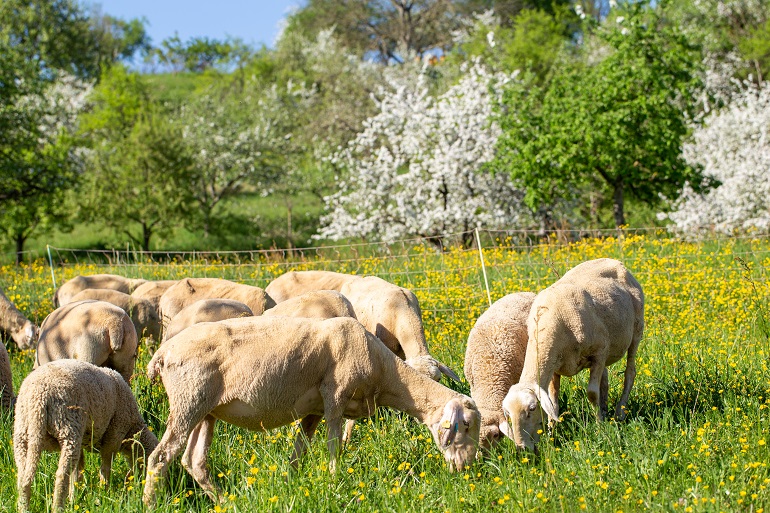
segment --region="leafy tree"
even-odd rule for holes
[[[521,193],[515,189],[505,175],[493,176],[477,172],[481,165],[492,158],[500,127],[489,121],[495,96],[499,97],[503,85],[510,77],[501,74],[491,75],[481,64],[473,63],[457,84],[436,99],[430,95],[428,76],[424,71],[415,76],[389,76],[386,88],[378,102],[379,112],[365,123],[365,128],[349,146],[334,157],[334,162],[348,171],[350,177],[341,184],[340,191],[327,198],[328,213],[323,219],[324,225],[318,236],[322,238],[372,237],[387,241],[417,235],[430,238],[437,244],[445,237],[481,226],[490,228],[527,221],[527,214],[521,203]],[[469,244],[473,237],[466,233],[463,243]]]
[[[498,156],[490,167],[498,172],[509,174],[515,183],[526,189],[526,203],[534,209],[542,209],[561,199],[575,198],[586,186],[611,202],[615,226],[625,225],[624,198],[628,195],[653,206],[660,201],[660,194],[675,196],[686,182],[701,184],[699,171],[682,159],[681,148],[694,112],[692,98],[697,86],[697,50],[673,27],[662,23],[658,13],[637,4],[600,26],[596,39],[588,40],[585,65],[566,66],[546,85],[526,89],[515,83],[507,90],[499,118],[504,133],[498,142]]]
[[[101,7],[97,5],[92,8],[90,15],[91,32],[94,36],[99,69],[119,61],[125,61],[133,59],[137,52],[147,53],[152,49],[151,40],[145,28],[146,19],[132,19],[127,21],[102,12]]]
[[[244,59],[246,46],[240,40],[236,40],[232,43],[227,40],[223,41],[206,37],[194,37],[183,43],[177,34],[164,40],[159,47],[152,50],[148,55],[148,59],[156,59],[159,63],[175,72],[183,71],[202,72],[230,63],[232,57],[239,61]]]
[[[770,181],[767,176],[770,168],[770,86],[766,81],[761,87],[749,86],[725,108],[712,112],[694,132],[692,142],[684,147],[684,157],[694,166],[702,166],[705,177],[720,182],[718,186],[704,193],[695,192],[699,184],[688,185],[683,195],[676,201],[673,211],[662,216],[674,221],[675,229],[691,235],[704,230],[709,231],[714,230],[730,234],[736,231],[751,231],[770,232]]]
[[[163,235],[193,218],[198,207],[188,185],[196,179],[192,158],[179,130],[163,117],[149,100],[149,95],[139,76],[128,72],[122,66],[115,66],[105,74],[94,93],[92,110],[82,120],[82,130],[91,140],[92,149],[87,160],[87,172],[84,177],[81,216],[86,221],[101,222],[126,236],[141,249],[148,250],[153,235]]]

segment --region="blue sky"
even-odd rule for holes
[[[227,36],[240,37],[248,44],[258,47],[262,44],[272,47],[280,29],[281,24],[290,10],[302,4],[303,0],[219,0],[215,1],[193,0],[101,0],[97,1],[85,0],[84,5],[100,4],[104,13],[126,19],[145,17],[148,21],[147,29],[154,45],[158,45],[165,39],[177,33],[183,42],[195,36],[223,39]]]

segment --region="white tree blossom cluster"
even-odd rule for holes
[[[504,85],[515,76],[490,73],[477,61],[464,68],[461,80],[438,98],[430,95],[427,69],[423,68],[416,77],[406,77],[400,73],[385,76],[385,89],[377,101],[378,113],[365,122],[364,128],[350,144],[331,158],[333,163],[347,171],[347,178],[340,183],[340,191],[326,198],[328,214],[324,216],[318,237],[336,240],[349,237],[372,237],[379,240],[392,241],[411,236],[439,238],[480,227],[491,228],[515,225],[528,215],[521,201],[523,194],[512,185],[508,176],[479,172],[482,165],[492,159],[500,128],[490,120],[495,100],[499,99]]]
[[[694,234],[705,229],[727,233],[748,230],[770,231],[770,85],[766,81],[761,87],[749,86],[726,107],[709,115],[702,126],[694,132],[693,142],[684,147],[684,154],[689,163],[703,165],[705,174],[718,180],[721,185],[705,194],[696,194],[691,187],[686,187],[673,212],[660,216],[667,217],[674,222],[676,230],[689,234]]]
[[[77,126],[77,117],[85,107],[93,85],[65,72],[61,72],[55,81],[50,84],[41,94],[28,95],[22,98],[19,103],[23,108],[37,118],[39,135],[42,139],[39,143],[44,144],[51,142],[63,132],[73,133]]]

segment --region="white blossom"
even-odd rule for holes
[[[342,181],[339,192],[326,198],[327,209],[318,238],[374,237],[380,240],[391,241],[414,235],[440,237],[481,227],[492,228],[516,225],[526,214],[521,202],[522,193],[514,188],[506,174],[493,175],[478,172],[482,165],[492,159],[500,128],[490,121],[494,100],[500,98],[503,85],[515,76],[488,73],[477,61],[466,69],[457,84],[437,98],[430,95],[427,75],[424,70],[415,76],[404,76],[403,71],[386,74],[386,87],[377,102],[379,113],[366,121],[363,130],[349,145],[332,156],[330,161],[348,171],[348,178]]]

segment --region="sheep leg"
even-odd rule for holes
[[[557,374],[554,374],[549,384],[549,396],[557,417],[558,419],[559,413],[559,406],[558,399],[560,388],[560,381],[561,375]],[[553,428],[555,421],[549,418],[549,428]]]
[[[602,418],[606,418],[608,414],[608,392],[609,388],[608,381],[608,370],[606,367],[602,373],[600,387],[599,406],[600,404],[601,414]]]
[[[299,461],[306,451],[322,418],[320,415],[306,415],[301,422],[301,430],[296,436],[294,444],[294,450],[290,460],[291,465],[296,469],[299,465]]]
[[[636,376],[635,356],[638,348],[639,341],[637,338],[631,345],[627,354],[627,363],[624,375],[624,388],[620,399],[616,407],[615,416],[616,420],[624,420],[627,414],[626,409],[627,402]]]
[[[600,404],[601,384],[602,376],[606,369],[600,359],[595,360],[590,368],[590,373],[589,382],[587,388],[587,394],[589,401],[593,404],[596,409],[597,420],[602,420],[603,418]]]
[[[335,473],[337,460],[341,450],[341,446],[340,442],[342,435],[342,419],[341,411],[335,415],[330,416],[326,414],[327,428],[327,445],[330,456],[330,463],[329,468],[331,473]]]
[[[195,426],[188,439],[187,447],[182,458],[182,465],[198,483],[211,500],[216,502],[218,497],[222,495],[219,487],[212,483],[210,472],[207,465],[207,455],[212,442],[216,418],[211,415],[207,415],[200,423]]]
[[[351,419],[346,419],[345,422],[344,433],[343,431],[342,440],[343,444],[347,443],[350,441],[355,424],[355,420]]]
[[[80,436],[60,441],[61,447],[61,452],[58,466],[56,474],[55,485],[53,497],[53,509],[63,509],[65,504],[66,497],[74,498],[74,485],[73,474],[77,472],[78,461],[81,454],[81,443]]]
[[[29,510],[29,505],[31,494],[31,487],[36,470],[42,450],[42,441],[37,438],[29,439],[26,433],[20,433],[21,441],[15,441],[14,449],[16,464],[18,471],[17,481],[18,495],[17,507],[19,512],[24,512]]]
[[[115,453],[112,451],[107,451],[103,449],[101,452],[100,479],[100,483],[108,487],[111,473],[111,467],[113,459]]]
[[[186,441],[193,429],[202,419],[198,418],[189,418],[193,415],[185,415],[186,412],[177,413],[172,410],[167,422],[168,426],[159,444],[148,458],[146,480],[143,496],[143,501],[148,508],[154,508],[156,500],[156,492],[166,473],[170,463],[182,450]]]

